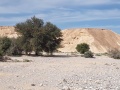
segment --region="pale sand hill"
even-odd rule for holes
[[[63,48],[58,49],[59,51],[64,52],[76,52],[75,46],[76,48],[77,44],[84,43],[88,43],[90,46],[91,51],[95,53],[104,53],[108,51],[109,49],[113,49],[114,48],[119,49],[120,47],[120,35],[117,34],[109,30],[102,29],[88,28],[85,28],[81,29],[70,29],[62,30],[63,36],[63,40],[62,44],[61,44]],[[18,37],[18,35],[16,31],[15,33],[15,28],[12,26],[0,26],[0,37],[7,36],[10,38],[16,37],[14,38]]]
[[[0,26],[0,37],[2,37],[6,36],[10,38],[14,38],[13,37],[15,38],[19,35],[15,32],[15,28],[12,26]]]
[[[63,36],[63,41],[61,45],[62,45],[62,48],[59,49],[59,51],[64,52],[76,52],[76,49],[75,49],[77,45],[78,44],[82,43],[86,43],[90,45],[90,48],[92,52],[97,53],[104,53],[108,51],[109,50],[116,48],[116,49],[120,49],[120,35],[119,35],[115,33],[110,30],[100,29],[88,28],[85,28],[81,29],[70,29],[62,30]]]

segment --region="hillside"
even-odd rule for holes
[[[76,49],[75,49],[77,45],[78,44],[82,43],[86,43],[90,45],[90,48],[92,52],[97,53],[104,53],[111,49],[116,48],[116,49],[120,49],[120,35],[119,35],[115,33],[110,30],[101,29],[89,28],[83,28],[79,29],[66,29],[61,31],[63,35],[63,40],[61,44],[62,48],[57,49],[62,52],[76,52]],[[0,37],[7,36],[10,38],[16,37],[15,38],[19,35],[15,32],[14,28],[15,29],[14,27],[10,26],[0,26]]]
[[[18,36],[16,32],[15,33],[15,28],[12,26],[0,26],[0,37],[2,37],[6,36],[10,38],[16,37],[15,38]]]
[[[82,29],[70,29],[62,30],[63,36],[63,41],[61,45],[62,45],[62,48],[59,49],[59,51],[64,52],[74,52],[76,51],[75,47],[76,49],[77,44],[84,43],[86,43],[90,45],[90,48],[92,52],[97,53],[104,53],[111,49],[116,48],[116,49],[120,49],[120,35],[119,35],[115,33],[110,30],[101,29],[89,28],[84,28]]]

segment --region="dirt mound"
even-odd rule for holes
[[[6,36],[10,38],[14,38],[13,37],[15,38],[19,35],[15,32],[15,28],[12,26],[0,26],[0,37],[2,37]]]
[[[109,50],[116,48],[116,49],[120,49],[120,35],[119,35],[115,33],[110,30],[101,29],[89,28],[85,28],[81,29],[70,29],[62,30],[63,36],[63,40],[61,46],[62,44],[62,48],[59,49],[59,51],[64,52],[76,52],[76,49],[75,49],[77,45],[78,44],[82,43],[86,43],[90,45],[90,48],[92,52],[97,53],[104,53],[108,51]]]

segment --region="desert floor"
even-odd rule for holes
[[[10,57],[13,59],[19,59],[17,60],[28,59],[33,61],[31,62],[0,62],[0,90],[120,90],[120,60],[117,60],[109,58],[105,56],[98,56],[94,58],[90,59],[91,58],[84,58],[79,56],[75,57],[64,56],[52,57],[37,57],[27,56],[24,56],[20,57]]]

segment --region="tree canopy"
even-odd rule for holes
[[[15,27],[15,30],[19,33],[20,33],[21,36],[20,36],[22,39],[22,47],[25,53],[27,54],[32,52],[33,51],[34,51],[36,55],[40,54],[38,53],[43,51],[49,53],[47,54],[52,54],[58,47],[59,46],[61,41],[62,41],[61,36],[62,38],[62,35],[59,28],[55,25],[50,22],[48,22],[44,24],[44,21],[42,19],[36,18],[35,16],[30,19],[27,19],[25,22],[17,23]]]

